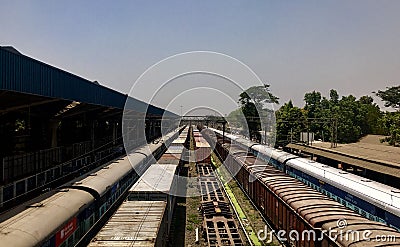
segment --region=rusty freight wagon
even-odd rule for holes
[[[161,247],[165,246],[165,241],[167,234],[166,209],[166,202],[162,201],[125,201],[118,209],[106,224],[87,246],[92,247],[106,247],[111,246],[126,247],[130,246],[153,247]]]

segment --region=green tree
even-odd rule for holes
[[[321,93],[319,92],[314,91],[310,93],[306,93],[304,97],[304,100],[306,104],[304,108],[307,112],[307,117],[310,118],[317,117],[319,114],[320,109],[321,105]]]
[[[379,120],[383,115],[379,107],[376,103],[373,102],[373,98],[370,96],[362,96],[359,100],[359,104],[360,110],[363,114],[360,124],[362,133],[362,135],[369,134],[382,134],[385,132],[384,131],[379,121]]]
[[[271,110],[266,106],[269,104],[279,103],[279,98],[275,96],[271,93],[269,87],[271,85],[265,84],[261,86],[254,86],[249,88],[243,92],[239,96],[239,102],[241,110],[246,120],[247,125],[249,130],[250,138],[254,138],[258,140],[262,140],[259,132],[261,129],[262,120],[261,122],[259,118],[267,118],[271,114]]]
[[[382,115],[378,105],[373,102],[372,96],[364,96],[359,99],[351,95],[342,97],[340,100],[339,95],[336,90],[332,89],[329,94],[329,99],[322,96],[320,92],[314,91],[305,94],[304,98],[305,104],[303,112],[303,117],[297,116],[300,119],[304,119],[297,129],[287,124],[279,123],[280,119],[289,116],[290,109],[293,108],[291,102],[281,108],[277,113],[277,141],[287,136],[289,129],[299,131],[307,131],[314,132],[316,139],[321,139],[332,141],[333,121],[337,122],[337,141],[343,143],[354,142],[366,134],[381,134],[383,131],[379,121]]]
[[[389,145],[398,146],[400,145],[400,112],[386,112],[380,120],[380,122],[385,130],[386,130],[386,134],[390,136],[381,139],[381,142],[388,142]]]
[[[337,129],[338,129],[337,134],[338,142],[345,143],[356,142],[361,136],[361,128],[359,123],[361,118],[359,110],[359,106],[358,103],[353,95],[343,96],[341,100],[338,102],[339,110],[335,116],[337,119],[337,124],[338,122]]]
[[[383,142],[387,142],[391,145],[398,146],[400,141],[400,110],[399,112],[400,106],[400,86],[394,86],[392,87],[387,87],[384,91],[379,90],[376,94],[378,96],[385,102],[385,107],[391,107],[397,110],[396,112],[386,112],[381,118],[379,122],[384,129],[384,133],[389,136],[381,140]]]
[[[291,100],[289,102],[284,104],[276,113],[276,146],[283,146],[290,142],[298,140],[300,135],[300,132],[304,130],[305,126],[305,111],[299,108],[294,106]]]
[[[271,86],[267,84],[262,85],[264,86],[254,86],[249,88],[243,92],[239,95],[239,102],[242,106],[247,104],[252,103],[259,109],[265,109],[265,105],[267,104],[274,103],[278,104],[279,102],[279,98],[275,96],[271,93],[269,87]]]
[[[330,100],[331,104],[336,105],[337,105],[337,104],[339,100],[339,95],[336,90],[332,89],[330,91]]]
[[[315,133],[315,139],[325,139],[324,135],[330,131],[330,126],[329,122],[326,122],[325,118],[330,118],[331,112],[330,113],[331,102],[322,96],[320,92],[313,91],[305,94],[304,99],[305,103],[304,109],[306,112],[306,117],[308,118],[306,124],[306,128],[302,131],[309,131]]]
[[[383,91],[380,90],[375,94],[379,97],[384,101],[385,101],[385,107],[391,107],[397,109],[399,109],[400,107],[400,86],[395,86],[391,87],[387,87],[385,91],[384,89]]]

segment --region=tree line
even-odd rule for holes
[[[380,141],[387,142],[391,145],[399,145],[400,139],[400,86],[390,87],[374,93],[384,101],[386,107],[391,107],[395,111],[382,111],[379,106],[375,103],[372,97],[367,95],[357,99],[354,95],[340,96],[336,90],[331,89],[329,93],[329,97],[322,96],[320,92],[315,91],[306,93],[304,97],[305,106],[301,108],[293,105],[292,101],[286,102],[275,112],[266,106],[269,104],[278,103],[279,98],[275,96],[270,92],[269,85],[251,87],[239,95],[239,100],[240,108],[230,113],[227,118],[228,122],[233,123],[234,127],[241,130],[247,125],[252,139],[261,139],[261,135],[260,131],[263,125],[262,119],[270,118],[271,114],[275,117],[275,126],[269,130],[269,134],[276,139],[276,145],[282,146],[292,141],[298,141],[301,132],[310,132],[314,133],[314,139],[320,139],[324,141],[334,141],[340,143],[349,143],[358,141],[360,138],[368,134],[377,134],[387,136]]]

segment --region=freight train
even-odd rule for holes
[[[264,214],[274,228],[284,231],[280,238],[292,246],[319,246],[323,247],[334,246],[400,246],[400,233],[383,223],[369,220],[358,214],[315,189],[308,186],[284,172],[277,169],[269,163],[259,158],[250,151],[252,146],[248,147],[248,141],[237,141],[237,137],[228,135],[226,139],[229,142],[223,143],[219,131],[214,130],[218,135],[218,140],[211,140],[211,134],[207,135],[210,142],[216,142],[216,152],[224,162],[224,166],[228,169],[260,211]],[[368,231],[368,238],[357,235]],[[295,159],[288,154],[284,154],[288,160]],[[387,242],[381,241],[383,236]]]
[[[225,133],[225,137],[240,146],[247,149],[261,159],[271,164],[276,168],[301,181],[316,190],[339,202],[354,211],[371,220],[384,223],[400,231],[400,190],[333,167],[326,165],[273,148],[253,142],[237,136]],[[219,135],[223,134],[221,131],[212,129]]]

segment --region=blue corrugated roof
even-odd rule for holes
[[[92,104],[123,109],[127,98],[127,95],[121,93],[68,72],[44,63],[24,55],[20,53],[11,47],[0,47],[0,90],[4,90],[13,91],[43,96],[47,97],[71,100]],[[129,103],[134,106],[136,103],[139,109],[144,109],[145,103],[136,99],[130,98]],[[150,105],[148,112],[157,115],[161,114],[165,111],[160,108]]]

